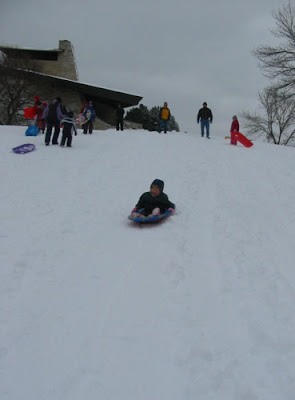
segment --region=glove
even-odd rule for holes
[[[168,211],[172,214],[170,215],[173,215],[175,211],[175,209],[171,207],[169,209],[168,207]]]
[[[131,214],[133,217],[137,217],[139,214],[137,211],[137,209],[138,208],[134,207],[131,212]]]
[[[75,132],[75,136],[77,136],[77,132]]]
[[[199,124],[199,120],[198,119],[197,124]]]

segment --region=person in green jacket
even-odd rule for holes
[[[148,216],[155,216],[164,213],[168,210],[173,214],[175,210],[175,205],[169,199],[167,195],[163,192],[164,186],[164,182],[159,179],[155,179],[151,184],[149,192],[146,192],[141,195],[137,204],[132,210],[131,215],[135,217],[139,215]]]

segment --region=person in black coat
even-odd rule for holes
[[[58,140],[60,129],[60,122],[65,116],[66,115],[62,113],[61,108],[61,103],[62,101],[60,97],[58,97],[52,101],[50,105],[45,108],[42,115],[42,120],[46,121],[47,128],[45,138],[45,144],[48,146],[50,142],[53,126],[54,128],[54,133],[52,141],[53,146],[58,144]]]
[[[175,210],[175,205],[169,199],[167,195],[163,192],[164,186],[164,182],[159,179],[155,179],[151,184],[149,192],[146,192],[141,195],[137,204],[132,210],[131,215],[136,216],[140,215],[147,216],[155,216],[164,213],[168,210],[173,214]]]
[[[116,112],[116,130],[118,131],[120,128],[122,132],[124,129],[124,121],[123,119],[125,111],[121,105],[122,104],[118,104],[118,106]]]
[[[210,138],[209,127],[209,123],[211,124],[213,120],[213,115],[211,110],[207,107],[207,103],[205,101],[203,104],[203,108],[200,109],[197,116],[197,123],[199,124],[200,119],[201,121],[201,135],[203,138],[205,127],[206,129],[206,135],[208,139]]]

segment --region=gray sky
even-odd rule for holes
[[[205,99],[213,113],[212,135],[224,135],[228,133],[233,115],[245,110],[254,111],[257,106],[258,91],[263,89],[268,83],[257,66],[257,61],[250,53],[259,45],[272,43],[274,39],[269,30],[275,27],[272,12],[288,2],[281,0],[209,0],[205,1],[191,0],[66,0],[62,1],[2,0],[0,7],[0,43],[4,45],[40,49],[57,49],[59,40],[70,40],[74,48],[78,69],[79,81],[106,88],[143,96],[142,103],[149,107],[160,105],[166,100],[182,131],[199,132],[200,128],[196,123],[196,115]]]

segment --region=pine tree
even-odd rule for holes
[[[155,131],[158,129],[160,109],[162,107],[156,106],[152,107],[150,110],[142,104],[138,107],[133,108],[127,112],[125,119],[129,121],[138,123],[142,124],[143,129],[151,131]],[[171,115],[169,122],[169,131],[175,131],[179,132],[179,126],[175,120],[174,116]]]

